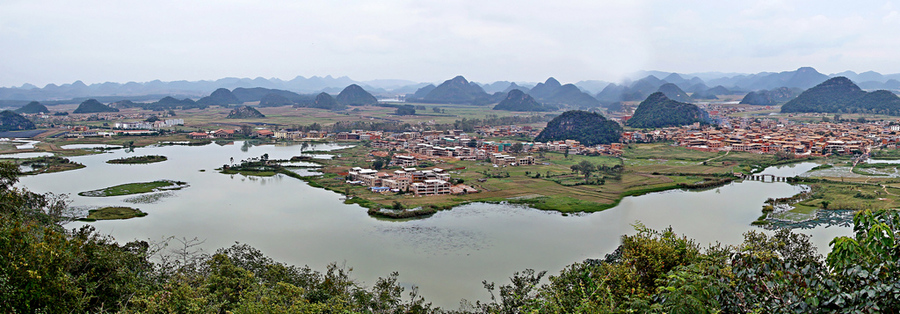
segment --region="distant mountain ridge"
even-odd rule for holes
[[[289,91],[293,93],[313,95],[323,91],[335,93],[348,85],[356,84],[375,96],[384,97],[411,94],[418,90],[426,93],[416,95],[412,98],[423,98],[431,90],[421,88],[430,84],[404,80],[385,79],[381,80],[357,81],[348,77],[316,76],[308,77],[298,76],[289,80],[274,78],[244,78],[230,77],[213,80],[189,81],[184,80],[164,82],[159,80],[121,83],[113,82],[97,83],[88,85],[81,81],[61,85],[51,84],[39,87],[27,83],[17,87],[0,87],[0,106],[19,107],[31,101],[39,101],[48,106],[64,103],[76,103],[92,98],[106,102],[126,99],[137,101],[168,96],[198,100],[218,89],[255,88]],[[900,90],[900,74],[883,74],[872,71],[858,73],[849,71],[825,75],[810,67],[801,67],[794,71],[772,72],[762,72],[751,74],[711,72],[699,73],[682,73],[655,71],[641,71],[620,82],[612,84],[596,80],[579,81],[573,85],[605,104],[623,101],[640,101],[666,83],[673,83],[688,94],[700,94],[693,98],[708,99],[717,92],[707,87],[720,85],[733,93],[775,89],[782,87],[807,89],[832,77],[843,76],[853,80],[860,87],[867,90]],[[480,84],[484,92],[490,94],[492,101],[500,101],[511,89],[519,89],[547,103],[551,95],[538,95],[543,87],[532,93],[529,88],[533,83],[517,83],[515,87],[511,81],[497,81],[492,83]],[[260,100],[264,95],[260,95],[255,99]]]
[[[784,104],[781,108],[781,112],[785,113],[798,112],[856,113],[868,113],[892,115],[900,115],[900,97],[893,93],[885,90],[866,92],[846,77],[835,77],[804,91],[800,95]]]

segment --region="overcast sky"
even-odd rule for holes
[[[391,79],[437,82],[459,75],[481,83],[499,80],[542,81],[552,75],[564,83],[593,79],[615,81],[625,74],[640,70],[658,70],[684,73],[717,71],[748,73],[791,70],[809,65],[826,74],[850,70],[858,72],[873,70],[884,74],[900,72],[900,1],[783,1],[773,0],[717,1],[493,0],[465,1],[386,0],[370,1],[161,0],[95,1],[0,0],[0,86],[60,84],[81,80],[86,83],[164,80],[207,80],[228,77],[257,77],[290,79],[296,76],[348,76],[354,80]]]

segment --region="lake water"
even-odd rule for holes
[[[203,239],[208,252],[240,242],[256,247],[276,260],[296,265],[307,265],[321,272],[329,262],[337,262],[353,268],[353,276],[369,286],[378,278],[399,270],[403,285],[418,285],[422,294],[437,306],[456,309],[460,299],[483,300],[490,297],[480,284],[482,280],[506,283],[513,272],[529,268],[549,271],[553,274],[569,264],[589,258],[601,258],[618,246],[620,235],[633,232],[631,225],[639,221],[654,230],[672,226],[675,230],[704,244],[719,241],[728,244],[740,244],[744,232],[759,229],[748,225],[759,216],[764,201],[771,197],[787,197],[795,194],[802,188],[784,183],[743,182],[699,192],[670,191],[623,199],[619,206],[602,212],[567,216],[516,205],[492,204],[471,204],[440,212],[426,219],[399,222],[375,219],[367,215],[364,207],[343,204],[340,194],[308,186],[305,182],[281,175],[265,178],[224,175],[213,170],[223,165],[267,153],[270,159],[287,159],[300,153],[299,146],[254,146],[238,142],[232,144],[212,144],[200,147],[172,146],[137,148],[132,152],[117,150],[101,154],[69,158],[87,166],[77,170],[22,178],[20,184],[36,192],[70,193],[74,206],[89,207],[114,205],[138,207],[149,216],[119,221],[99,221],[90,224],[123,242],[137,239],[159,240],[168,236]],[[151,203],[133,204],[135,196],[97,198],[77,196],[78,192],[98,189],[125,183],[153,181],[162,179],[186,181],[191,187],[161,195]],[[813,235],[813,241],[823,253],[834,236],[851,234],[847,227],[819,227],[801,231]],[[140,155],[163,155],[169,158],[165,162],[143,165],[106,164],[107,160]],[[806,172],[816,164],[804,163],[769,169],[766,173],[789,175]],[[334,146],[318,145],[307,150],[329,150]],[[75,228],[84,223],[72,223],[66,227]]]

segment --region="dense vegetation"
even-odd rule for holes
[[[16,113],[25,114],[48,113],[50,113],[49,109],[38,101],[33,101],[20,108],[15,110]]]
[[[67,231],[62,225],[73,217],[66,198],[51,194],[36,194],[13,186],[17,181],[18,167],[4,162],[0,166],[0,268],[0,312],[15,313],[427,313],[440,312],[418,294],[414,287],[407,298],[395,272],[366,288],[351,277],[350,270],[331,263],[324,272],[278,263],[254,248],[239,244],[207,254],[198,249],[198,242],[187,239],[172,239],[157,243],[138,241],[121,244],[87,226]],[[620,246],[602,259],[590,259],[570,265],[541,283],[547,272],[530,270],[514,273],[509,284],[483,283],[492,300],[468,305],[459,312],[482,313],[830,313],[894,313],[900,310],[900,286],[895,277],[900,271],[900,214],[892,210],[859,212],[854,219],[854,236],[834,238],[831,251],[825,259],[816,254],[807,236],[782,229],[771,235],[750,231],[738,246],[713,245],[705,248],[671,230],[654,231],[637,224],[635,234],[622,236]]]
[[[835,77],[803,92],[799,96],[783,105],[781,110],[783,113],[798,112],[858,113],[867,113],[893,115],[900,115],[900,97],[888,91],[865,92],[850,80],[844,77]]]
[[[77,114],[82,113],[91,113],[114,112],[118,112],[119,110],[115,108],[110,107],[101,103],[95,99],[89,99],[82,102],[73,112]]]
[[[146,155],[142,156],[134,156],[108,160],[107,163],[114,164],[146,164],[159,162],[166,161],[167,157],[159,155]]]
[[[345,88],[340,92],[336,98],[336,101],[341,104],[349,106],[372,105],[378,103],[378,99],[358,85],[352,84]]]
[[[36,128],[35,124],[20,114],[9,110],[5,110],[0,113],[0,131],[4,131],[31,130]]]
[[[547,126],[535,139],[535,141],[542,142],[561,140],[576,140],[587,146],[599,144],[607,144],[619,141],[622,133],[622,127],[617,123],[607,119],[600,114],[577,110],[575,111],[568,111],[548,122]]]
[[[667,98],[662,92],[656,92],[640,103],[633,115],[626,123],[627,126],[639,128],[656,128],[687,125],[697,122],[705,123],[709,116],[695,105],[676,101]]]
[[[243,106],[234,109],[230,111],[226,118],[231,119],[240,119],[261,118],[265,118],[265,116],[256,109],[248,106]]]
[[[786,102],[798,96],[801,92],[801,90],[794,88],[781,87],[776,89],[769,90],[751,91],[741,100],[740,104],[745,104],[763,106],[772,106]]]
[[[551,106],[545,106],[539,103],[529,95],[517,89],[513,89],[508,93],[506,98],[494,107],[493,110],[520,111],[552,111],[557,109]]]

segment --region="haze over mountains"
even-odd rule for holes
[[[408,98],[434,102],[486,104],[501,102],[513,88],[521,90],[543,104],[588,108],[624,101],[641,101],[654,92],[664,92],[668,98],[682,101],[712,99],[717,95],[745,94],[751,91],[774,90],[785,87],[789,89],[808,89],[833,77],[845,76],[864,90],[900,90],[900,74],[886,75],[871,71],[860,73],[850,71],[827,75],[807,66],[793,71],[744,74],[710,72],[706,73],[684,74],[654,71],[639,72],[631,76],[638,79],[626,79],[616,84],[594,80],[563,84],[552,77],[541,83],[501,81],[490,83],[469,82],[461,76],[444,82],[444,88],[437,89],[442,84],[420,83],[404,80],[374,80],[361,82],[345,77],[297,77],[290,80],[255,78],[225,78],[213,81],[161,81],[117,83],[111,82],[87,85],[80,81],[59,85],[50,84],[41,88],[28,84],[18,87],[0,87],[0,98],[5,106],[22,106],[31,101],[39,101],[48,105],[75,99],[74,104],[90,97],[109,102],[125,99],[136,101],[153,101],[165,96],[172,96],[178,99],[199,99],[221,88],[251,91],[258,88],[265,94],[248,97],[258,100],[273,90],[287,91],[291,94],[272,95],[265,100],[267,104],[287,103],[284,98],[294,103],[313,102],[314,96],[296,97],[303,94],[315,95],[323,91],[335,96],[347,86],[355,84],[368,93],[380,98],[392,98],[402,94]],[[689,92],[691,99],[685,99]]]

